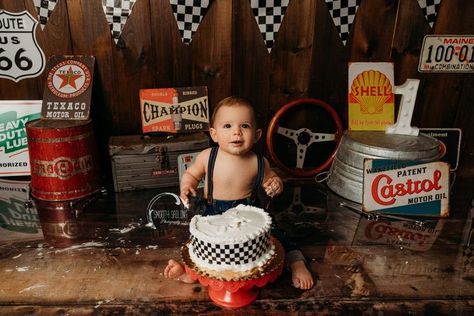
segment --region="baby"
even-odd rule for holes
[[[263,157],[254,153],[252,148],[262,135],[262,130],[257,128],[256,116],[252,105],[244,99],[236,97],[228,97],[219,102],[214,109],[211,123],[210,136],[219,146],[203,150],[197,157],[195,161],[185,172],[180,182],[180,196],[184,204],[189,205],[189,196],[196,196],[196,189],[201,178],[205,177],[204,195],[206,199],[206,207],[204,215],[211,215],[220,214],[231,208],[241,204],[254,205],[258,204],[256,194],[259,188],[263,187],[268,196],[273,197],[281,193],[283,189],[283,182],[270,167],[269,162]],[[304,289],[310,289],[313,285],[313,278],[307,267],[301,251],[284,237],[284,233],[279,228],[271,232],[282,242],[286,253],[286,264],[291,271],[293,287]],[[171,259],[164,271],[165,278],[176,278],[187,283],[193,282],[185,272],[183,265],[175,260]]]

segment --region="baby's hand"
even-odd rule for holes
[[[186,208],[189,208],[190,204],[189,203],[189,197],[190,193],[194,198],[196,195],[196,191],[193,187],[189,186],[183,186],[180,191],[180,197],[182,201]]]
[[[277,176],[276,176],[267,180],[263,185],[265,191],[268,196],[273,197],[279,194],[283,191],[283,183],[281,179]]]

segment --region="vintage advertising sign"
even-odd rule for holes
[[[386,126],[394,124],[394,72],[392,63],[368,63],[358,62],[349,64],[348,96],[349,110],[349,130],[385,130]]]
[[[41,100],[22,101],[16,100],[14,101],[0,101],[0,176],[19,176],[30,175],[30,165],[25,124],[30,121],[40,118]]]
[[[420,128],[420,132],[426,135],[433,137],[437,139],[441,142],[443,156],[439,160],[447,162],[450,164],[450,171],[456,171],[458,167],[460,154],[461,139],[462,133],[461,129],[457,128]]]
[[[441,219],[433,222],[419,224],[412,221],[383,219],[375,220],[371,220],[366,217],[361,217],[354,239],[353,244],[381,244],[394,246],[422,252],[430,249],[438,237],[444,226],[445,220]]]
[[[209,111],[207,87],[200,87],[169,88],[147,89],[140,90],[140,104],[143,133],[163,132],[172,133],[181,133],[205,131],[209,130]]]
[[[45,55],[41,48],[38,44],[36,38],[36,29],[39,23],[33,18],[29,12],[25,11],[15,13],[2,10],[0,10],[0,42],[3,46],[0,46],[0,78],[5,78],[18,82],[22,79],[36,77],[40,75],[44,69],[45,65]]]
[[[73,120],[89,120],[92,86],[95,57],[91,56],[62,56],[56,55],[49,58],[48,63],[48,74],[43,96],[43,104],[41,112],[41,118],[46,119]]]
[[[0,177],[0,241],[27,240],[42,239],[43,237],[37,210],[33,205],[30,207],[25,207],[25,202],[29,199],[28,192],[29,181],[17,181],[2,179]]]
[[[200,152],[194,152],[190,153],[187,153],[178,155],[177,160],[178,158],[178,168],[179,182],[181,182],[182,177],[189,166],[191,166]],[[204,178],[200,180],[198,184],[198,188],[200,188],[204,187]]]
[[[420,72],[445,73],[474,73],[474,35],[425,35],[419,61],[418,70]]]
[[[414,215],[445,217],[449,216],[449,164],[445,162],[440,162],[422,163],[414,161],[381,160],[375,159],[367,159],[364,161],[363,180],[363,210],[367,212],[372,212],[376,211],[380,213]]]

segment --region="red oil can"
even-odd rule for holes
[[[36,198],[49,201],[61,201],[77,199],[91,195],[99,190],[99,173],[98,158],[91,121],[69,121],[47,120],[36,120],[26,124],[31,170],[31,195]]]

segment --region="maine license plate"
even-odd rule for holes
[[[424,39],[418,67],[419,72],[459,73],[474,73],[474,35],[447,35],[443,36],[431,35],[426,35]]]

